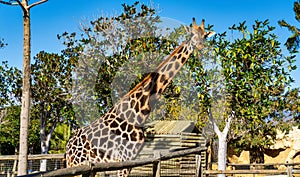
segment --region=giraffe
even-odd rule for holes
[[[103,116],[99,119],[79,129],[69,141],[66,148],[66,155],[67,167],[82,165],[86,162],[93,163],[103,163],[133,160],[141,150],[144,142],[144,133],[142,128],[153,106],[167,86],[189,58],[195,47],[201,50],[203,48],[203,44],[206,38],[214,34],[212,31],[206,32],[204,26],[204,19],[199,27],[196,23],[195,18],[193,18],[192,29],[186,27],[187,32],[191,33],[191,38],[177,47],[155,70],[147,75],[144,79],[125,95]],[[129,173],[129,169],[118,170],[118,176],[123,177],[127,177]]]

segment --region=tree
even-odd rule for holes
[[[292,34],[287,40],[285,44],[288,50],[296,52],[296,51],[299,47],[300,41],[300,31],[297,27],[287,23],[285,20],[281,20],[278,22],[280,26],[288,28],[289,31],[293,33]],[[299,23],[300,21],[300,3],[299,1],[295,1],[294,4],[294,8],[293,10],[295,14],[295,18]]]
[[[72,98],[77,113],[79,113],[77,117],[81,117],[80,123],[85,124],[98,118],[106,112],[108,108],[112,106],[114,102],[127,92],[133,86],[152,68],[157,66],[158,61],[167,55],[177,45],[176,40],[181,36],[177,35],[171,40],[162,34],[157,27],[160,21],[159,17],[155,15],[156,11],[152,8],[145,5],[141,5],[137,2],[132,5],[122,4],[123,11],[120,15],[109,18],[105,17],[101,17],[93,21],[89,24],[82,25],[84,33],[82,38],[76,41],[79,43],[75,46],[83,46],[79,56],[78,64],[74,72],[77,77],[73,80],[75,91]],[[73,45],[75,40],[68,42],[74,33],[68,35],[59,36],[67,39],[66,45]],[[98,110],[95,112],[90,110]]]
[[[0,154],[16,154],[18,150],[19,137],[18,132],[15,131],[15,127],[19,125],[19,121],[16,121],[15,117],[17,116],[20,117],[20,107],[16,106],[12,106],[16,100],[20,100],[15,97],[15,99],[10,99],[13,97],[18,95],[19,86],[21,73],[17,68],[9,68],[6,62],[2,62],[2,64],[0,67]],[[7,45],[2,38],[0,40],[0,49]],[[13,170],[16,170],[17,161],[15,159],[14,163]]]
[[[9,67],[7,61],[3,61],[1,66],[0,64],[0,108],[1,110],[11,106],[19,105],[21,101],[21,96],[22,74],[20,70],[14,67]]]
[[[82,24],[82,31],[84,31],[80,39],[75,39],[76,33],[64,33],[58,37],[65,39],[64,44],[71,48],[78,47],[75,51],[78,55],[78,64],[74,70],[74,74],[72,100],[76,116],[81,124],[86,124],[91,121],[97,119],[106,112],[109,107],[123,95],[125,94],[149,72],[167,55],[183,40],[191,36],[185,35],[184,27],[177,28],[172,31],[168,28],[164,29],[159,28],[161,18],[155,14],[157,10],[137,2],[132,5],[122,4],[124,10],[120,15],[111,17],[101,17],[86,24]],[[197,125],[202,126],[204,125],[201,114],[204,112],[199,112],[199,99],[197,96],[197,86],[193,80],[195,74],[200,72],[198,65],[195,58],[188,61],[190,64],[168,87],[166,91],[163,95],[163,101],[157,104],[155,111],[151,113],[149,120],[169,120],[188,119],[197,121]]]
[[[3,117],[2,120],[3,121],[0,126],[1,127],[0,132],[0,150],[1,154],[17,154],[18,150],[19,140],[19,132],[14,130],[17,127],[19,127],[20,123],[16,117],[20,115],[20,107],[16,106],[9,108],[9,109]]]
[[[30,110],[30,62],[31,56],[30,58],[31,50],[30,39],[31,35],[30,24],[30,9],[35,6],[48,1],[46,0],[42,0],[29,5],[27,0],[5,1],[1,0],[0,3],[8,5],[18,5],[22,8],[23,14],[24,37],[23,44],[23,75],[22,98],[22,104],[20,118],[20,141],[19,154],[18,171],[18,175],[27,175],[27,162],[28,142],[28,130]]]
[[[20,115],[20,105],[14,105],[9,107],[5,108],[5,113],[2,118],[2,122],[0,124],[0,154],[10,155],[13,154],[17,155],[18,153],[19,139],[20,132],[18,131],[14,131],[20,128],[20,123],[18,119],[17,119]],[[35,153],[39,153],[39,150],[38,145],[40,141],[39,140],[39,127],[38,120],[34,119],[31,122],[29,129],[29,135],[28,144],[30,151],[31,154]]]
[[[256,21],[251,30],[248,29],[244,22],[229,28],[233,34],[240,36],[240,37],[228,42],[226,33],[218,34],[212,42],[213,51],[212,52],[221,67],[220,86],[217,88],[210,84],[204,93],[211,93],[208,97],[209,102],[208,109],[209,116],[219,140],[218,163],[219,165],[218,170],[225,170],[227,141],[241,149],[245,149],[250,150],[252,158],[250,162],[264,162],[261,158],[265,148],[270,146],[276,134],[276,130],[284,128],[284,123],[287,119],[295,114],[295,109],[290,109],[291,102],[292,98],[286,99],[296,94],[290,94],[290,86],[293,80],[290,76],[290,72],[296,69],[295,63],[295,55],[284,56],[276,36],[272,32],[275,28],[270,26],[268,20],[264,21]],[[214,114],[212,102],[222,106],[222,114]],[[220,94],[213,94],[217,89]]]
[[[291,116],[288,118],[292,119],[291,121],[298,123],[298,127],[299,127],[300,117],[300,89],[298,88],[293,88],[285,94],[285,100],[288,104],[287,105],[287,111],[289,112],[286,114]]]
[[[31,75],[31,79],[33,84],[31,88],[32,96],[31,123],[28,140],[30,153],[34,153],[41,149],[40,153],[44,154],[48,153],[49,143],[57,125],[61,123],[74,124],[74,119],[71,102],[69,102],[71,86],[72,83],[71,78],[72,66],[74,66],[74,60],[68,58],[66,53],[61,54],[63,55],[51,54],[44,52],[40,52],[34,59],[35,63],[31,65],[32,70]],[[20,116],[21,89],[22,85],[22,76],[21,71],[16,68],[7,66],[7,62],[3,62],[2,66],[0,66],[0,86],[2,85],[0,92],[0,104],[1,112],[6,114],[1,114],[0,147],[4,153],[17,153],[18,149],[14,150],[19,144],[19,133],[14,130],[19,129],[20,125],[19,121],[17,121],[16,116]],[[46,162],[41,160],[41,170],[45,171],[46,167]],[[3,151],[11,146],[11,151]],[[67,142],[68,136],[63,140]],[[37,148],[39,143],[41,148]]]
[[[33,119],[40,120],[40,132],[41,154],[47,154],[49,150],[50,142],[52,136],[57,126],[61,123],[71,124],[74,123],[74,114],[72,104],[70,101],[72,85],[72,73],[75,62],[76,63],[73,59],[63,55],[48,53],[42,51],[34,58],[35,63],[32,66],[32,90],[33,110],[32,108],[33,115]],[[46,171],[46,160],[41,160],[40,171]]]
[[[20,107],[21,101],[22,73],[20,70],[14,67],[9,67],[6,62],[2,62],[2,65],[0,65],[0,154],[6,154],[8,155],[13,154],[17,155],[18,151],[20,132],[15,130],[20,130],[20,123],[18,117],[20,117],[21,105]],[[29,131],[29,137],[28,141],[31,152],[29,153],[33,153],[37,150],[35,148],[39,141],[38,137],[39,131],[37,128],[37,124],[36,120],[31,120],[31,123]],[[13,171],[16,171],[17,164],[17,160],[14,160]]]
[[[1,111],[0,120],[0,149],[0,153],[9,153],[9,152],[13,154],[18,152],[19,138],[19,132],[15,132],[16,128],[19,128],[19,121],[14,118],[20,115],[20,110],[21,90],[21,86],[22,82],[21,77],[21,71],[16,68],[8,66],[7,62],[2,62],[2,65],[0,65],[0,113]],[[8,151],[4,152],[4,143]],[[12,148],[7,148],[8,147],[14,147]]]

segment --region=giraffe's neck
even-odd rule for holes
[[[137,85],[127,94],[120,100],[118,107],[120,111],[127,110],[128,108],[132,108],[133,112],[129,114],[129,112],[125,117],[128,121],[137,125],[142,126],[145,122],[148,117],[151,110],[158,99],[161,93],[163,92],[170,82],[179,71],[186,62],[190,56],[193,51],[193,46],[191,42],[184,42],[178,47],[159,65],[155,71],[150,73],[144,80]]]

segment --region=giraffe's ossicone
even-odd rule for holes
[[[87,162],[94,163],[103,163],[124,161],[133,160],[138,154],[142,148],[144,141],[144,134],[142,128],[153,106],[172,79],[178,72],[186,62],[195,48],[202,49],[205,39],[215,32],[206,32],[204,26],[204,19],[199,27],[196,23],[194,18],[193,20],[192,29],[186,28],[187,32],[191,33],[191,37],[189,41],[183,43],[178,47],[152,72],[147,76],[128,93],[119,100],[104,116],[90,124],[79,129],[69,141],[66,148],[67,148],[66,155],[67,167],[77,166]],[[119,170],[118,176],[127,177],[129,172],[128,168],[123,170]]]

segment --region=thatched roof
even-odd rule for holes
[[[190,133],[200,133],[200,130],[196,127],[194,122],[192,121],[177,121],[173,120],[175,121],[154,121],[146,125],[148,127],[146,131],[152,134],[171,134]]]

